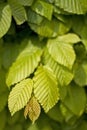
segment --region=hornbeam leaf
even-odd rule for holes
[[[77,14],[82,14],[86,13],[86,11],[87,9],[84,9],[84,5],[83,7],[84,1],[80,0],[64,0],[66,1],[62,0],[55,0],[55,5],[61,8],[62,10],[63,8],[65,12],[66,11],[70,13]],[[87,1],[85,0],[86,2],[87,5]],[[82,2],[81,3],[81,1],[82,1]]]
[[[39,66],[36,72],[33,81],[34,79],[34,94],[37,99],[40,103],[45,111],[46,112],[47,112],[58,102],[59,98],[59,93],[58,84],[56,78],[51,69],[45,66]]]
[[[39,116],[41,111],[40,106],[38,102],[34,96],[30,99],[30,100],[28,104],[26,105],[24,113],[25,119],[27,116],[27,114],[33,123],[37,120]]]
[[[31,6],[34,0],[16,0],[22,5],[27,6]]]
[[[81,42],[81,40],[78,35],[77,35],[73,33],[69,33],[61,36],[59,36],[59,40],[63,42],[74,44],[80,42]]]
[[[8,100],[8,106],[12,116],[13,114],[14,116],[14,113],[18,111],[24,107],[28,102],[31,97],[33,86],[33,81],[30,79],[24,79],[24,80],[17,84],[15,86],[10,93]]]
[[[70,69],[71,69],[74,63],[76,57],[75,54],[74,50],[72,46],[73,45],[68,44],[65,42],[59,41],[58,37],[54,39],[49,39],[48,42],[47,47],[49,52],[53,59],[59,63],[60,64]]]
[[[9,5],[4,4],[0,4],[0,39],[2,37],[6,34],[10,27],[11,23],[11,10]]]
[[[43,58],[43,62],[44,64],[49,66],[53,71],[57,78],[61,86],[65,86],[69,84],[72,80],[73,78],[73,74],[70,70],[63,66],[62,66],[55,61],[51,56],[48,51],[46,47]]]
[[[51,20],[53,11],[53,5],[46,2],[40,0],[36,0],[32,6],[33,7],[31,7],[33,11],[34,9],[34,11],[42,16],[46,17],[48,20]]]
[[[44,20],[39,24],[41,25],[33,24],[36,22],[31,23],[29,20],[29,25],[31,28],[33,30],[38,34],[45,37],[56,37],[58,35],[62,35],[69,31],[71,27],[71,24],[65,24],[61,22],[54,18],[50,21],[46,19],[42,19]]]
[[[67,94],[67,95],[62,101],[66,107],[70,110],[71,110],[71,113],[72,111],[75,115],[80,116],[82,115],[85,109],[86,105],[86,94],[84,88],[82,88],[76,85],[76,84],[72,84],[68,86],[67,87],[67,91],[68,89]]]
[[[10,69],[7,76],[6,82],[8,86],[14,85],[13,84],[18,82],[24,79],[30,75],[32,72],[33,74],[34,69],[37,67],[40,60],[41,54],[42,54],[41,50],[37,47],[35,47],[35,46],[31,44],[31,39],[29,42],[23,50],[22,52],[21,50],[21,52],[16,60],[12,65],[10,68]]]
[[[83,61],[80,65],[79,63],[75,65],[77,66],[74,67],[74,80],[76,83],[77,84],[82,87],[85,87],[87,84],[87,61]]]
[[[24,23],[27,19],[25,8],[17,1],[15,0],[8,0],[10,6],[12,11],[12,14],[17,24],[20,25]]]

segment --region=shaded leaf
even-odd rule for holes
[[[33,81],[34,79],[34,92],[35,96],[42,106],[46,113],[47,111],[48,113],[49,109],[50,109],[58,102],[59,98],[59,92],[58,85],[56,79],[56,78],[53,73],[51,69],[45,66],[42,66],[38,67],[38,68],[36,72]]]
[[[85,61],[83,61],[83,63],[79,65],[78,63],[74,68],[74,80],[78,85],[83,87],[87,85],[87,62]]]
[[[61,112],[60,108],[60,104],[56,104],[48,113],[48,116],[54,120],[61,123],[64,121],[64,118]]]
[[[40,25],[32,24],[34,23],[29,23],[29,25],[33,31],[34,31],[38,34],[45,37],[57,37],[55,36],[64,34],[70,30],[71,26],[70,24],[65,24],[61,22],[54,18],[55,19],[53,19],[50,21],[46,19],[43,20]]]
[[[67,94],[68,95],[64,98],[63,102],[66,107],[72,112],[76,115],[79,116],[81,116],[83,113],[85,109],[86,105],[86,94],[84,88],[80,88],[80,87],[74,84],[73,85],[67,86],[67,91],[68,89]]]
[[[27,20],[29,23],[33,23],[39,25],[40,25],[43,19],[43,17],[35,12],[31,9],[28,9],[27,14]]]
[[[25,6],[31,6],[34,0],[17,0],[19,3]]]
[[[8,100],[8,106],[12,116],[13,114],[14,116],[14,113],[18,111],[24,107],[27,103],[31,97],[33,86],[33,81],[30,79],[24,79],[24,80],[17,84],[15,86],[10,93]]]
[[[33,123],[37,120],[39,116],[41,111],[40,106],[38,102],[35,97],[32,97],[28,103],[25,108],[24,115],[26,119],[27,115],[28,115],[32,122]]]

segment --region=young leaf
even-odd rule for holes
[[[60,64],[70,69],[71,69],[74,63],[76,57],[75,54],[74,50],[72,46],[73,45],[68,44],[65,42],[59,41],[58,37],[54,39],[49,39],[48,42],[47,47],[49,52],[53,59],[59,63]]]
[[[0,39],[2,37],[6,34],[10,27],[11,23],[11,10],[9,5],[4,4],[0,4]]]
[[[40,60],[41,54],[42,54],[41,50],[37,47],[35,47],[35,46],[31,44],[31,40],[30,40],[21,52],[16,60],[12,65],[10,68],[10,69],[7,76],[6,82],[8,86],[14,85],[13,84],[18,82],[24,79],[32,73],[33,73],[34,69],[37,67]]]
[[[73,75],[71,71],[65,67],[60,65],[61,64],[59,64],[52,58],[47,49],[46,49],[44,53],[43,59],[43,63],[47,65],[52,69],[58,80],[61,86],[65,86],[69,84],[73,78]]]
[[[33,11],[34,9],[34,11],[42,16],[46,17],[48,20],[51,20],[53,11],[53,5],[46,2],[40,0],[36,0],[32,6],[33,7],[31,7]]]
[[[38,102],[35,97],[32,97],[27,105],[26,105],[24,113],[25,118],[26,118],[28,114],[30,119],[31,119],[32,123],[33,123],[37,120],[39,116],[41,111],[40,106]]]
[[[24,80],[17,84],[15,86],[10,93],[8,100],[8,106],[12,116],[13,114],[14,116],[14,113],[18,111],[24,107],[27,103],[31,97],[33,86],[33,81],[30,79],[24,79]]]
[[[80,42],[81,42],[81,40],[78,35],[77,35],[73,33],[69,33],[61,36],[59,36],[59,41],[60,41],[73,44]]]
[[[10,6],[12,11],[12,14],[17,24],[20,25],[24,23],[27,19],[25,8],[19,3],[18,2],[17,0],[8,0]]]
[[[67,91],[68,89],[67,94],[67,95],[62,101],[67,108],[76,115],[79,116],[81,116],[83,113],[85,109],[86,105],[86,94],[84,88],[82,88],[74,84],[67,86]]]
[[[36,72],[33,81],[34,79],[34,92],[35,96],[42,106],[45,111],[46,112],[47,112],[58,102],[59,98],[59,93],[58,84],[56,80],[56,78],[51,69],[45,66],[39,66]]]

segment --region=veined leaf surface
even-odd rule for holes
[[[50,69],[45,66],[42,66],[38,67],[38,68],[36,72],[33,81],[34,79],[34,92],[35,96],[42,106],[45,111],[46,112],[50,111],[48,110],[50,109],[58,102],[59,98],[59,93],[58,84],[56,78],[51,69]]]
[[[73,45],[68,44],[65,42],[59,41],[58,37],[54,39],[49,39],[48,42],[47,47],[49,52],[53,59],[59,63],[60,64],[70,69],[71,69],[74,63],[76,57],[75,54],[74,50],[72,46]]]
[[[40,60],[41,54],[42,54],[41,50],[37,47],[35,47],[35,46],[31,44],[31,40],[30,40],[25,47],[21,52],[14,63],[12,65],[9,70],[6,81],[7,85],[9,86],[13,85],[13,84],[18,82],[24,79],[30,75],[32,72],[33,74],[34,69],[37,67]]]
[[[11,23],[11,10],[9,5],[4,4],[0,4],[0,39],[2,37],[6,34],[10,27]]]
[[[24,79],[24,80],[17,84],[15,86],[10,93],[8,100],[8,106],[11,113],[12,116],[15,112],[16,112],[23,108],[27,103],[31,97],[33,86],[33,81],[30,79]]]

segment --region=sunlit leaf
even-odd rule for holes
[[[11,113],[11,115],[15,115],[13,114],[18,111],[24,107],[28,102],[31,97],[33,86],[33,81],[30,79],[26,79],[17,84],[15,86],[10,93],[8,100],[8,106]]]
[[[40,66],[37,70],[36,72],[33,81],[34,79],[34,92],[35,96],[42,106],[46,113],[47,111],[48,113],[49,109],[50,109],[58,102],[59,98],[59,93],[58,84],[56,78],[51,69],[44,66]]]

